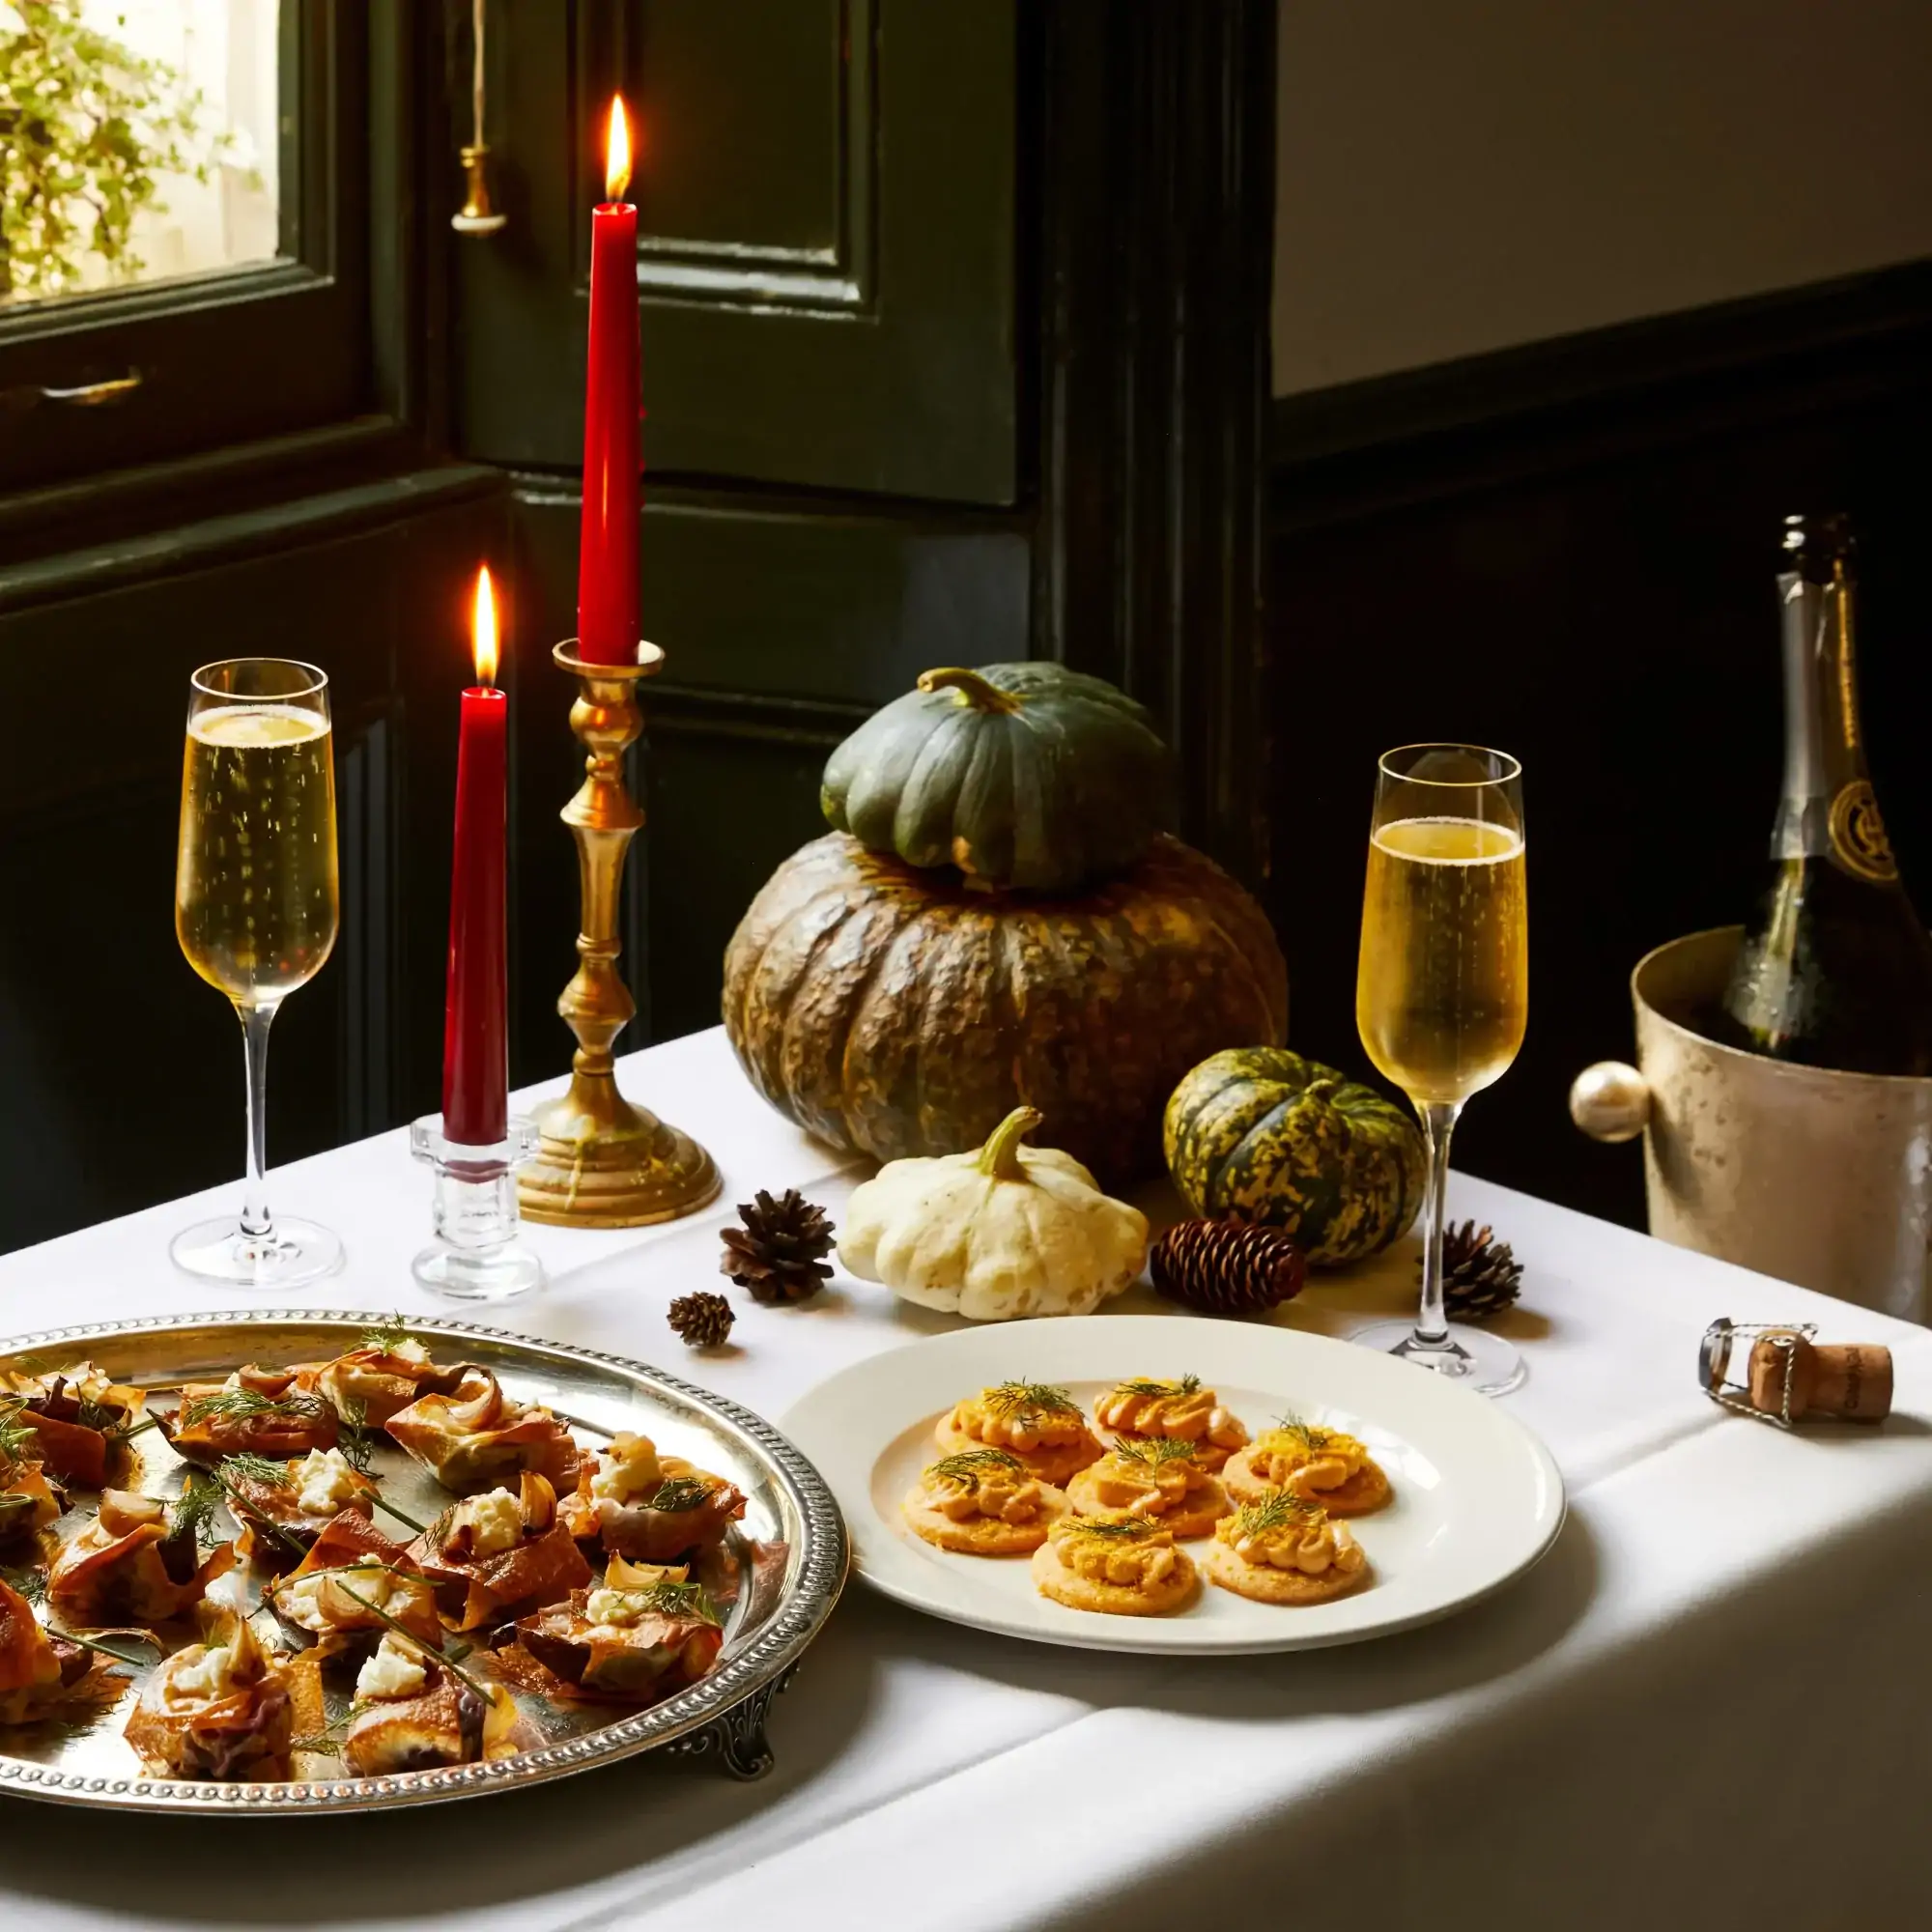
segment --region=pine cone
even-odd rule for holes
[[[751,1292],[756,1300],[767,1305],[797,1304],[815,1294],[834,1270],[819,1259],[832,1249],[835,1231],[822,1208],[806,1201],[796,1189],[789,1189],[776,1202],[769,1192],[759,1189],[753,1204],[741,1204],[737,1210],[746,1226],[724,1229],[721,1271]]]
[[[1446,1315],[1459,1321],[1483,1321],[1501,1313],[1514,1304],[1520,1293],[1522,1270],[1508,1244],[1494,1241],[1492,1228],[1468,1221],[1445,1227],[1443,1241],[1444,1298]]]
[[[1265,1312],[1297,1293],[1305,1281],[1305,1256],[1281,1229],[1236,1221],[1192,1220],[1176,1224],[1158,1238],[1151,1255],[1150,1273],[1158,1293],[1207,1314],[1229,1315]]]
[[[672,1300],[668,1309],[668,1321],[678,1336],[692,1348],[713,1348],[726,1341],[736,1317],[727,1298],[716,1293],[696,1292]]]

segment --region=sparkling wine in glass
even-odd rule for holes
[[[197,1224],[177,1236],[169,1249],[176,1265],[198,1278],[234,1285],[281,1288],[311,1281],[342,1265],[340,1237],[314,1223],[270,1217],[265,1187],[266,1071],[269,1029],[283,998],[314,976],[332,951],[339,922],[331,731],[326,675],[312,666],[276,659],[241,659],[204,667],[192,678],[185,745],[176,883],[176,928],[183,952],[195,972],[232,1001],[242,1025],[247,1079],[247,1174],[242,1216]]]
[[[1445,1196],[1452,1130],[1468,1096],[1495,1082],[1511,1065],[1523,1038],[1527,1018],[1525,846],[1519,762],[1503,753],[1470,746],[1436,744],[1400,748],[1380,759],[1368,865],[1356,1000],[1358,1031],[1371,1061],[1413,1103],[1429,1148],[1429,1189],[1423,1211],[1424,1267],[1421,1311],[1415,1323],[1380,1322],[1354,1337],[1493,1395],[1520,1382],[1525,1370],[1517,1350],[1498,1335],[1447,1323],[1441,1272]]]

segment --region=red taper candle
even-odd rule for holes
[[[477,684],[462,692],[446,995],[442,1113],[445,1137],[465,1147],[495,1146],[507,1135],[507,973],[505,882],[507,731],[507,696],[496,687],[499,636],[490,575],[486,566],[479,571],[474,603],[473,642]]]
[[[638,554],[640,487],[640,358],[635,206],[620,199],[632,174],[629,130],[620,96],[612,99],[607,158],[607,200],[593,211],[577,651],[585,662],[634,664],[638,640]]]

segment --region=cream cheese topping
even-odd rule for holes
[[[355,1470],[338,1449],[311,1450],[292,1473],[298,1490],[298,1508],[306,1516],[332,1517],[355,1498],[360,1489]]]
[[[518,1497],[500,1488],[465,1500],[457,1506],[452,1519],[449,1542],[457,1531],[467,1526],[470,1533],[471,1554],[482,1558],[513,1549],[522,1539],[523,1520]]]
[[[646,1593],[622,1591],[609,1588],[592,1589],[586,1598],[584,1613],[589,1623],[611,1627],[629,1628],[635,1626],[648,1611],[650,1600]]]
[[[657,1490],[663,1477],[654,1443],[646,1436],[624,1433],[617,1435],[602,1454],[597,1470],[590,1479],[590,1492],[595,1497],[623,1505],[641,1492]]]
[[[168,1676],[167,1687],[171,1693],[185,1697],[218,1698],[227,1694],[235,1688],[233,1653],[227,1646],[197,1647],[203,1652],[197,1659],[192,1650],[182,1653]]]
[[[379,1647],[362,1665],[354,1686],[356,1699],[394,1699],[413,1695],[424,1688],[427,1678],[419,1654],[391,1634],[385,1634]]]

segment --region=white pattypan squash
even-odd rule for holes
[[[980,1321],[1088,1313],[1130,1285],[1145,1264],[1149,1222],[1137,1209],[1101,1192],[1090,1171],[1064,1151],[1023,1147],[1020,1140],[1042,1120],[1037,1110],[1023,1106],[1007,1117],[979,1151],[944,1156],[895,1159],[853,1192],[846,1210],[838,1252],[843,1266],[856,1277],[882,1282],[904,1299]]]

